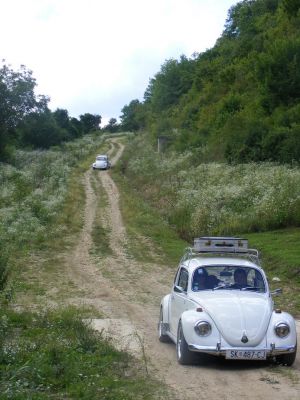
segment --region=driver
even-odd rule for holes
[[[194,275],[193,284],[193,289],[196,290],[200,290],[207,289],[207,282],[208,274],[205,268],[199,268],[195,271]]]
[[[234,286],[239,287],[237,288],[242,288],[247,286],[247,277],[246,273],[244,269],[239,268],[235,270],[234,275]]]

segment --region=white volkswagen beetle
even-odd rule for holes
[[[204,237],[195,239],[193,248],[188,248],[179,265],[171,292],[162,299],[160,309],[160,315],[158,327],[159,338],[160,342],[172,341],[176,343],[177,359],[180,364],[189,364],[193,362],[196,352],[200,358],[203,353],[219,356],[223,356],[227,359],[264,360],[272,358],[285,365],[292,365],[295,360],[297,348],[297,339],[295,321],[291,315],[278,309],[274,309],[271,295],[281,291],[270,292],[266,276],[259,263],[258,250],[248,248],[248,243],[247,239],[216,237]]]
[[[96,159],[92,166],[94,170],[97,169],[101,169],[105,170],[110,168],[111,166],[107,155],[97,155]]]

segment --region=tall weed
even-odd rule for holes
[[[1,251],[0,261],[0,290],[4,288],[7,278],[9,266],[18,251],[28,250],[34,246],[46,241],[49,237],[60,236],[66,231],[66,227],[56,223],[58,216],[62,209],[68,190],[68,186],[72,170],[90,154],[94,154],[95,150],[103,141],[102,135],[94,136],[90,135],[73,142],[67,143],[47,151],[28,151],[20,150],[16,151],[14,160],[12,164],[0,163],[0,242],[1,248],[6,249],[6,254],[11,257],[5,257]]]
[[[130,400],[137,399],[168,399],[165,387],[147,375],[143,370],[143,365],[128,354],[114,349],[110,341],[103,338],[102,334],[93,330],[81,321],[82,314],[76,310],[68,309],[63,311],[48,312],[44,314],[17,313],[7,310],[0,310],[0,399],[6,400],[13,399],[25,400],[30,399],[105,399],[109,400],[118,399]]]
[[[146,143],[143,136],[134,139],[129,145],[123,160],[124,171],[132,186],[157,208],[166,219],[173,225],[183,238],[190,240],[193,236],[204,235],[235,234],[241,232],[261,231],[289,226],[298,226],[300,222],[300,169],[296,166],[280,165],[272,163],[254,163],[235,165],[230,165],[223,163],[208,163],[195,165],[195,154],[189,153],[180,154],[174,153],[158,154],[152,146]]]

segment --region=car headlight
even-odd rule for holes
[[[281,338],[287,337],[290,332],[290,328],[288,324],[283,322],[276,324],[274,329],[277,336]]]
[[[206,321],[199,321],[195,324],[194,328],[195,332],[200,336],[206,336],[210,335],[212,328],[210,324]]]

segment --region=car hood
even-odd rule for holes
[[[193,294],[192,298],[210,315],[222,336],[230,346],[256,346],[262,341],[267,331],[272,311],[272,304],[269,298],[264,294],[255,293],[246,291],[234,290],[221,290],[219,291],[206,291]],[[245,344],[241,340],[244,335],[248,340]]]
[[[95,165],[100,166],[106,166],[107,165],[107,161],[103,160],[97,160],[95,163]]]

